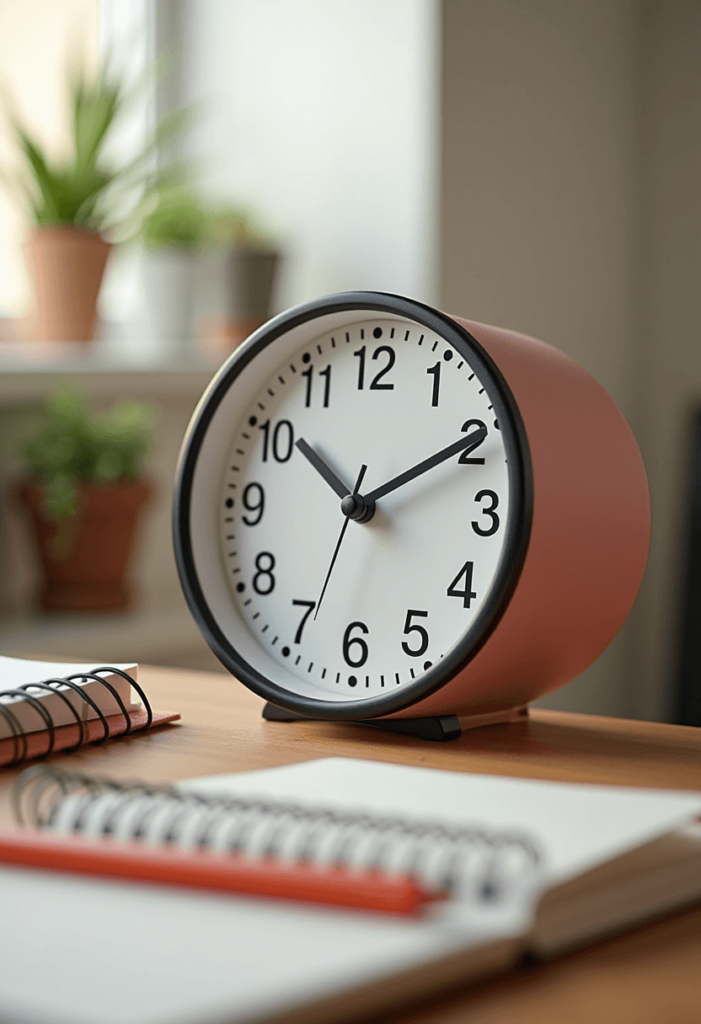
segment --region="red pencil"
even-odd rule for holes
[[[341,867],[327,868],[310,865],[290,865],[271,860],[253,860],[241,855],[220,855],[212,853],[157,849],[114,841],[52,836],[41,833],[23,832],[0,833],[0,862],[35,869],[83,874],[224,892],[293,900],[404,915],[415,914],[424,903],[444,896],[442,892],[423,889],[412,879]]]

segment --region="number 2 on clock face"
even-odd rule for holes
[[[504,546],[511,501],[505,448],[491,393],[466,358],[444,340],[409,319],[365,316],[340,330],[322,333],[285,358],[277,356],[274,342],[266,350],[268,380],[249,396],[234,430],[221,486],[220,551],[238,614],[264,657],[284,667],[322,699],[335,700],[376,696],[417,679],[438,663],[465,634],[487,602]]]

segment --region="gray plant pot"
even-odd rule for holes
[[[274,250],[240,248],[232,250],[226,255],[225,272],[227,299],[227,319],[234,324],[248,322],[264,323],[271,315],[273,291],[280,258],[280,253]]]

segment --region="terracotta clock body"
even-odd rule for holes
[[[297,307],[261,328],[222,367],[197,408],[179,462],[174,524],[176,557],[187,601],[211,649],[240,681],[274,704],[309,717],[350,720],[438,715],[484,715],[520,706],[573,679],[603,651],[627,616],[642,578],[649,543],[650,511],[645,471],[634,439],[618,408],[591,376],[558,351],[531,338],[445,315],[418,302],[379,293],[345,293]]]

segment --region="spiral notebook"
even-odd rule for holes
[[[179,719],[179,714],[153,711],[146,695],[137,680],[137,666],[131,663],[108,666],[80,663],[55,663],[0,656],[0,767],[60,751],[76,749],[86,743],[98,743],[117,735],[135,732]]]
[[[548,957],[701,898],[701,839],[694,821],[701,812],[701,795],[482,776],[347,759],[324,759],[286,767],[185,782],[174,793],[155,788],[43,776],[31,783],[29,805],[48,830],[106,837],[109,842],[246,852],[251,856],[346,864],[394,873],[408,872],[437,881],[449,878],[454,896],[411,918],[114,881],[5,866],[0,869],[0,963],[0,1006],[6,1018],[42,1024],[290,1024],[365,1019],[395,1005],[516,963],[525,952]]]

